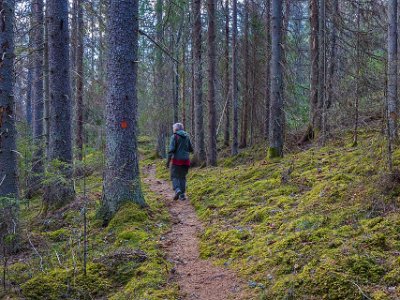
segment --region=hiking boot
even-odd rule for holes
[[[181,191],[177,191],[175,194],[174,198],[173,199],[173,200],[177,200],[180,199],[181,195],[182,197],[182,192]]]
[[[181,201],[185,201],[186,199],[186,197],[184,193],[181,193],[179,196],[179,200]]]

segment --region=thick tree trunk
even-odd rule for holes
[[[83,145],[84,141],[83,135],[83,131],[84,119],[83,121],[84,112],[83,114],[84,108],[83,100],[84,94],[84,74],[83,65],[84,47],[83,43],[84,31],[83,8],[83,0],[77,0],[77,36],[75,65],[76,67],[76,90],[75,113],[76,131],[75,140],[75,144],[77,152],[77,159],[82,160]]]
[[[203,163],[206,159],[205,148],[204,134],[203,111],[203,92],[202,87],[203,83],[202,50],[202,35],[201,12],[201,0],[193,0],[194,27],[193,30],[194,52],[194,68],[195,84],[194,88],[195,100],[195,142],[194,161],[199,164]]]
[[[208,117],[208,149],[207,164],[211,166],[216,166],[217,162],[217,136],[216,127],[217,123],[216,116],[215,83],[216,79],[216,31],[215,18],[216,20],[215,12],[216,0],[207,0],[208,16]]]
[[[146,206],[141,191],[137,150],[137,66],[138,52],[138,0],[111,0],[109,4],[107,36],[108,51],[107,68],[107,78],[108,86],[106,112],[106,167],[104,177],[104,187],[102,205],[100,213],[106,224],[118,210],[124,202],[134,202],[142,206]]]
[[[272,20],[271,24],[272,30],[271,34],[272,42],[271,71],[271,92],[269,138],[269,157],[271,158],[283,156],[284,115],[283,104],[283,90],[282,59],[282,0],[272,0]]]
[[[225,61],[224,62],[224,98],[222,98],[226,101],[225,110],[225,115],[224,138],[224,145],[229,147],[230,141],[230,116],[231,104],[229,92],[230,90],[230,83],[229,60],[229,37],[230,33],[229,14],[230,16],[229,9],[229,1],[225,0],[225,29],[224,52],[224,57]]]
[[[232,29],[232,103],[233,113],[232,136],[232,144],[231,155],[238,155],[238,127],[239,123],[238,116],[238,80],[237,76],[238,60],[238,54],[237,31],[237,0],[233,0],[232,9],[233,20]]]
[[[14,82],[14,18],[15,0],[0,1],[0,17],[2,21],[0,35],[0,55],[1,59],[0,70],[0,76],[2,80],[0,80],[0,138],[0,196],[17,198],[19,194],[18,185],[17,162],[16,153],[16,132],[15,123],[14,100],[13,94]]]
[[[43,49],[44,45],[44,7],[43,0],[32,0],[32,34],[33,62],[32,91],[33,113],[34,113],[33,120],[33,138],[35,146],[35,152],[33,155],[32,170],[32,174],[28,196],[30,196],[38,191],[41,186],[41,180],[43,176],[44,168],[43,162],[44,156],[43,150],[44,146],[44,102],[43,75],[43,67],[44,53]]]
[[[328,76],[329,76],[328,80],[326,105],[328,110],[331,106],[333,101],[334,92],[333,91],[333,85],[335,78],[336,73],[337,55],[337,32],[338,28],[339,8],[339,0],[333,0],[332,7],[333,11],[332,12],[332,27],[330,37],[330,60],[328,70]]]
[[[311,26],[310,40],[311,69],[310,92],[311,121],[312,130],[320,130],[320,112],[318,108],[318,101],[319,97],[318,93],[319,87],[319,37],[318,35],[319,31],[318,4],[318,0],[310,0],[310,28]]]
[[[60,207],[74,199],[74,191],[73,182],[71,178],[72,172],[72,139],[71,97],[69,53],[68,0],[47,0],[48,18],[47,17],[49,51],[49,71],[50,97],[49,102],[50,127],[49,134],[49,151],[48,155],[50,166],[50,170],[57,173],[61,173],[64,179],[60,181],[55,175],[52,182],[47,185],[44,198],[46,209]]]
[[[266,43],[266,69],[265,84],[266,88],[265,95],[265,104],[264,102],[265,107],[264,128],[264,136],[265,140],[269,140],[269,124],[270,104],[270,100],[271,92],[270,94],[271,80],[270,74],[271,64],[271,5],[270,0],[266,0],[266,16],[265,21]]]

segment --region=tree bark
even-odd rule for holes
[[[41,180],[43,176],[44,168],[43,162],[44,156],[43,150],[44,148],[44,102],[43,75],[43,67],[44,53],[43,49],[44,45],[44,7],[43,0],[32,0],[32,38],[33,57],[32,86],[33,118],[33,138],[35,146],[35,151],[33,155],[32,170],[32,174],[28,196],[31,196],[41,188]]]
[[[209,116],[208,121],[208,151],[207,164],[210,166],[216,166],[217,162],[217,135],[216,128],[217,124],[216,115],[215,84],[216,78],[216,45],[215,38],[216,40],[215,10],[216,0],[207,0],[208,16],[208,113]]]
[[[49,85],[50,90],[49,109],[50,120],[49,139],[49,151],[48,156],[51,169],[57,174],[62,174],[63,180],[52,178],[52,182],[47,185],[44,197],[45,205],[45,210],[49,209],[58,208],[73,200],[75,195],[72,178],[72,119],[70,74],[69,53],[68,0],[47,0],[48,17],[47,19],[49,50]]]
[[[392,155],[394,142],[398,139],[398,116],[397,97],[398,87],[397,89],[398,71],[398,43],[397,20],[398,0],[388,0],[388,30],[387,45],[388,49],[387,70],[387,111],[388,133],[388,144],[389,168],[392,173],[393,171]]]
[[[14,85],[14,27],[14,20],[15,0],[0,1],[0,17],[2,21],[0,36],[0,56],[1,60],[0,69],[0,100],[0,169],[0,196],[16,198],[19,196],[16,151],[16,136],[15,119],[13,91]]]
[[[244,54],[243,52],[244,60],[244,88],[243,95],[242,114],[241,119],[242,117],[241,135],[240,148],[245,148],[247,145],[248,121],[250,101],[250,95],[249,90],[250,92],[249,81],[249,45],[249,9],[248,0],[245,0],[244,3],[244,45]]]
[[[194,54],[194,68],[195,84],[194,88],[195,100],[195,142],[194,161],[199,164],[203,163],[206,159],[205,148],[204,134],[203,111],[203,91],[202,89],[203,81],[202,54],[202,35],[201,12],[201,0],[193,0],[194,27],[193,30]]]
[[[397,10],[398,0],[389,0],[388,3],[388,42],[387,40],[388,48],[388,67],[387,71],[388,73],[387,102],[388,124],[389,139],[393,141],[397,138],[398,132],[397,133],[398,127],[397,123],[398,119],[397,96],[397,74],[398,70],[397,55],[398,48],[397,17]]]
[[[230,116],[231,104],[229,92],[230,90],[230,82],[229,59],[230,61],[229,54],[229,37],[230,33],[229,14],[230,16],[229,7],[229,0],[225,0],[225,23],[224,58],[224,98],[222,98],[226,101],[225,114],[224,139],[224,145],[229,147],[230,141]]]
[[[75,113],[76,129],[75,144],[77,152],[77,159],[82,161],[84,137],[83,139],[84,111],[84,106],[83,102],[84,94],[84,71],[83,66],[84,46],[83,42],[84,32],[83,7],[83,0],[77,0],[77,32],[76,55],[75,59],[76,73],[76,90]]]
[[[271,34],[272,42],[271,69],[271,93],[270,112],[269,145],[270,143],[269,152],[269,157],[271,158],[283,156],[283,140],[284,130],[283,91],[282,60],[282,0],[272,0],[272,20],[271,24],[272,30]]]
[[[237,74],[238,56],[237,33],[237,0],[233,0],[232,9],[233,20],[232,29],[232,103],[233,113],[232,136],[232,144],[231,155],[238,155],[238,121],[239,123],[238,116],[238,83]]]
[[[124,202],[135,202],[141,206],[145,206],[140,183],[137,149],[137,70],[138,48],[138,0],[110,0],[109,5],[107,35],[108,52],[107,65],[107,79],[108,85],[106,111],[106,167],[104,177],[104,186],[102,204],[100,213],[106,225],[111,218],[118,210]]]
[[[265,95],[265,104],[264,102],[265,107],[264,130],[264,136],[265,140],[269,140],[269,118],[270,110],[269,108],[270,104],[270,100],[271,92],[270,94],[271,80],[270,74],[271,64],[271,4],[270,0],[266,0],[266,8],[265,6],[266,12],[265,24],[266,44],[266,69],[265,84],[266,88]]]
[[[318,0],[310,0],[310,25],[311,29],[310,36],[310,44],[311,66],[310,94],[311,119],[311,123],[312,131],[319,129],[320,113],[318,109],[318,104],[319,94],[318,96],[319,86],[319,37],[318,35],[319,31],[318,4]]]

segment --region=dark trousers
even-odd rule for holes
[[[180,192],[185,193],[186,191],[186,176],[188,172],[189,167],[185,166],[180,166],[172,165],[171,168],[171,177],[173,188],[176,193]]]

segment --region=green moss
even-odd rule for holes
[[[396,286],[399,265],[392,254],[399,250],[400,214],[394,208],[398,201],[396,195],[383,193],[381,187],[383,159],[381,149],[383,140],[375,133],[360,132],[358,148],[351,148],[351,134],[322,148],[312,148],[306,151],[287,155],[281,159],[252,161],[245,149],[242,161],[237,157],[223,159],[218,168],[195,170],[189,178],[189,196],[199,216],[208,224],[212,224],[203,234],[200,247],[202,257],[214,259],[219,263],[226,263],[249,280],[264,283],[266,291],[259,291],[260,297],[271,299],[363,299],[362,291],[372,299],[377,291],[385,291],[385,287],[379,286],[384,282]],[[282,184],[281,175],[291,169],[286,183]],[[396,150],[395,157],[396,164],[400,165],[400,150]],[[241,240],[238,229],[247,233],[245,239]],[[258,154],[253,153],[252,157],[265,155],[264,149]],[[246,164],[245,158],[249,158],[250,166]]]
[[[47,237],[52,241],[57,242],[64,241],[69,238],[70,234],[70,232],[68,229],[62,228],[57,230],[49,232],[46,233]]]

